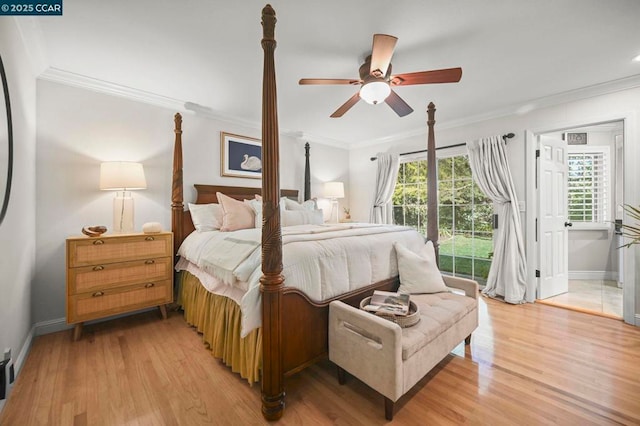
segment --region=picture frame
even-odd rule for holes
[[[587,143],[587,133],[566,133],[566,138],[568,146],[569,145],[586,145]]]
[[[221,176],[226,177],[234,177],[258,179],[262,179],[262,147],[261,140],[257,139],[225,132],[220,132],[221,156]]]

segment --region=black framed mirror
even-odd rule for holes
[[[2,204],[0,212],[0,223],[1,225],[6,215],[9,202],[12,179],[13,163],[13,136],[11,111],[8,85],[5,71],[1,55],[0,58],[0,76],[2,80],[4,102],[1,103],[0,110],[0,200],[2,200]]]

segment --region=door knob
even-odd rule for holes
[[[570,222],[565,222],[564,225],[566,227],[572,227],[573,224]]]

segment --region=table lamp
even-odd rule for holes
[[[113,231],[116,233],[130,233],[134,231],[134,203],[130,190],[146,189],[146,181],[142,163],[114,161],[116,162],[102,162],[100,170],[100,190],[117,190],[113,205]]]
[[[343,182],[326,182],[324,185],[324,197],[331,199],[331,212],[329,220],[330,224],[331,223],[338,223],[338,214],[339,216],[338,207],[338,203],[337,199],[344,198],[344,186]],[[335,210],[335,222],[333,220],[334,214]]]

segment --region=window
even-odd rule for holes
[[[597,226],[609,226],[609,211],[610,206],[609,199],[609,166],[608,162],[609,152],[609,147],[604,146],[600,147],[569,147],[568,154],[568,216],[570,221],[578,227],[587,228]]]
[[[394,223],[413,227],[421,233],[426,233],[427,210],[427,164],[426,160],[417,160],[419,161],[403,162],[400,166],[397,181],[392,200],[393,202],[393,209]]]
[[[439,198],[438,212],[439,218],[439,240],[440,246],[439,257],[440,269],[445,272],[474,279],[481,283],[485,283],[489,270],[493,248],[492,241],[492,218],[493,210],[491,201],[483,194],[472,179],[470,166],[466,155],[457,155],[437,159]],[[394,223],[415,227],[421,233],[426,233],[427,162],[423,159],[412,159],[401,163],[393,198],[394,212]]]

